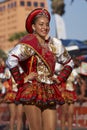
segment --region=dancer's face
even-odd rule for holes
[[[49,22],[48,18],[45,16],[41,16],[39,17],[38,17],[34,24],[32,26],[33,29],[35,34],[43,38],[45,38],[48,34],[50,29]]]

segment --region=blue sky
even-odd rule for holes
[[[71,0],[64,0],[65,4],[66,4],[65,9],[65,13],[62,17],[64,21],[66,29],[66,35],[68,39],[74,39],[83,40],[87,40],[87,2],[84,0],[74,0],[74,1],[71,6]],[[55,36],[55,22],[54,17],[52,14],[51,21],[51,29],[50,34],[54,36]],[[50,9],[51,5],[51,0],[47,0],[49,4],[49,10],[51,14],[51,7]],[[1,1],[3,0],[0,0]]]
[[[66,30],[66,34],[68,39],[76,39],[80,40],[84,41],[82,40],[87,40],[87,2],[84,0],[74,0],[74,1],[71,6],[71,0],[64,0],[65,4],[66,4],[65,9],[65,13],[62,17],[64,21]],[[55,24],[54,16],[52,14],[51,21],[51,35],[55,36],[55,27],[52,25],[56,25]],[[48,0],[49,6],[49,10],[51,13],[51,11],[50,7],[51,3],[50,1],[52,0]]]

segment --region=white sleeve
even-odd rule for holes
[[[71,57],[66,49],[63,45],[61,41],[61,40],[54,38],[53,39],[53,43],[56,49],[56,50],[55,54],[57,58],[57,62],[63,65],[68,65],[73,68],[74,64],[72,59],[71,58]]]
[[[11,76],[11,74],[8,68],[5,68],[3,73],[0,73],[0,78],[3,79],[9,79]]]
[[[10,79],[11,78],[11,74],[9,68],[5,68],[5,73],[4,71],[6,79]]]
[[[5,74],[4,73],[0,73],[0,79],[5,79]]]
[[[33,55],[34,51],[30,48],[23,44],[19,44],[17,45],[9,52],[8,57],[6,61],[6,64],[10,69],[16,66],[19,66],[18,62],[21,61],[22,61],[28,58],[32,55]]]

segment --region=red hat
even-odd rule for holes
[[[28,16],[26,20],[26,26],[25,24],[26,28],[26,29],[29,33],[33,33],[32,24],[32,22],[34,18],[35,17],[40,14],[45,15],[48,17],[48,18],[50,22],[50,16],[49,12],[45,9],[41,8],[37,8],[33,10]]]

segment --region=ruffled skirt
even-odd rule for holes
[[[62,97],[63,97],[66,103],[73,103],[77,101],[77,95],[75,91],[64,90],[62,93]]]
[[[66,89],[66,83],[62,83],[61,86],[63,89],[62,93],[62,97],[63,97],[66,103],[73,103],[77,101],[77,94],[75,88],[76,88],[73,84],[73,90],[71,91]]]
[[[59,104],[61,105],[65,103],[64,98],[62,96],[60,91],[59,90],[57,85],[56,84],[48,85],[50,84],[38,83],[29,83],[26,87],[25,86],[21,92],[20,97],[20,101],[25,104],[35,105],[42,108],[57,105],[55,104]]]
[[[6,103],[15,103],[15,100],[17,92],[13,91],[8,91],[5,95],[3,99],[3,102]]]

